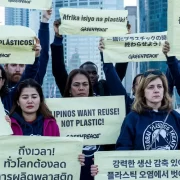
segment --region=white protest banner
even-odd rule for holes
[[[87,9],[66,8],[61,8],[60,11],[61,21],[61,25],[59,29],[59,33],[63,35],[82,35],[103,36],[111,36],[109,37],[115,36],[119,36],[123,35],[127,33],[127,27],[126,29],[127,21],[127,16],[128,12],[125,10],[107,10]]]
[[[102,97],[72,98],[46,99],[46,103],[52,112],[60,128],[61,137],[84,137],[84,145],[92,145],[111,144],[115,144],[120,133],[120,128],[125,116],[125,109],[124,96],[112,96],[110,97]]]
[[[10,125],[5,119],[6,114],[5,113],[4,107],[0,98],[0,136],[6,135],[10,135],[14,133],[13,132]]]
[[[2,136],[0,139],[0,145],[1,149],[0,158],[0,180],[15,179],[36,179],[40,180],[47,179],[47,180],[52,179],[67,179],[71,180],[80,178],[80,167],[81,169],[80,163],[78,160],[78,155],[82,153],[82,139],[72,138],[48,137],[34,136]]]
[[[168,35],[167,33],[168,37],[167,37],[169,44],[170,42],[170,53],[169,51],[168,56],[180,56],[180,4],[178,0],[168,0]]]
[[[35,51],[32,50],[35,43],[35,39],[36,35],[34,31],[29,28],[22,26],[0,26],[0,63],[4,64],[5,63],[27,64],[33,64],[33,63],[35,59]]]
[[[151,179],[155,180],[178,179],[180,178],[180,155],[179,151],[157,150],[155,150],[150,151],[124,151],[96,152],[95,154],[94,161],[95,159],[95,164],[98,165],[98,173],[96,177],[95,175],[95,180],[106,180],[131,179],[129,180],[140,179],[147,180]]]
[[[108,63],[110,62],[114,63],[119,62],[133,62],[154,61],[165,61],[166,59],[165,55],[163,54],[162,49],[163,45],[166,40],[167,36],[167,32],[158,32],[154,33],[148,33],[128,34],[121,37],[105,38],[104,40],[105,48],[103,52],[104,56],[104,62]]]
[[[34,9],[49,10],[52,6],[52,0],[0,0],[0,6],[8,7],[19,8]]]

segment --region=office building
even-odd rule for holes
[[[139,0],[139,28],[140,32],[160,32],[167,31],[167,0]],[[165,62],[161,62],[149,62],[141,63],[141,72],[142,72],[148,69],[160,69],[164,72],[165,72],[167,67]]]
[[[29,11],[28,9],[14,8],[5,8],[5,25],[19,25],[29,27]]]

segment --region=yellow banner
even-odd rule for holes
[[[176,0],[168,0],[168,35],[167,33],[168,37],[167,38],[170,44],[170,53],[169,51],[168,56],[180,56],[180,35],[179,37],[180,31],[180,1]]]
[[[148,33],[128,34],[121,37],[105,38],[104,42],[105,44],[105,49],[103,52],[104,56],[104,60],[106,63],[113,62],[111,63],[120,62],[133,62],[154,61],[162,61],[167,60],[165,56],[162,52],[162,48],[164,43],[167,38],[167,32],[158,32],[154,33]]]
[[[32,50],[35,43],[35,39],[36,35],[34,31],[29,28],[22,26],[0,26],[0,64],[8,63],[27,64],[33,64],[33,63],[35,59],[35,51]]]
[[[52,0],[0,0],[0,6],[8,7],[19,8],[34,9],[49,10],[51,8],[52,4]]]
[[[78,155],[82,153],[82,139],[70,138],[51,137],[29,136],[9,136],[7,137],[0,137],[0,145],[1,149],[0,158],[0,170],[1,168],[0,178],[1,180],[12,179],[40,179],[38,180],[47,179],[79,179],[80,177],[80,163],[78,160]]]
[[[5,116],[6,116],[3,104],[2,103],[1,98],[0,100],[0,136],[6,135],[10,135],[13,134],[10,124],[5,120]]]
[[[156,151],[122,151],[100,152],[96,152],[95,155],[95,164],[98,165],[98,173],[96,177],[95,175],[95,180],[117,180],[121,179],[123,180],[128,179],[132,180],[139,179],[147,180],[151,179],[155,180],[178,179],[180,178],[180,155],[179,151],[162,151],[158,150]]]
[[[55,117],[60,128],[60,133],[62,137],[80,137],[84,138],[84,145],[92,145],[111,144],[115,144],[119,135],[122,122],[125,116],[125,105],[123,96],[114,96],[110,97],[102,97],[76,98],[72,98],[46,99],[47,104],[50,109],[53,113],[54,117]]]
[[[123,35],[127,33],[127,27],[126,29],[127,21],[127,16],[128,12],[125,10],[106,10],[86,9],[66,8],[61,8],[60,11],[61,21],[61,25],[59,31],[60,34],[69,35],[82,35],[103,36],[111,36],[109,37],[115,36],[119,36]]]

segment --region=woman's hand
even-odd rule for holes
[[[91,176],[93,176],[93,177],[97,175],[99,171],[98,170],[98,166],[96,165],[91,165]]]
[[[85,163],[85,155],[84,154],[80,154],[78,157],[79,163],[80,161],[81,166],[84,166],[85,165],[84,161]]]

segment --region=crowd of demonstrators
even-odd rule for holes
[[[174,86],[177,88],[178,94],[180,94],[180,87],[178,79],[180,75],[180,70],[179,61],[174,57],[169,57],[170,46],[167,41],[163,47],[163,52],[167,59],[167,63],[168,67],[166,77],[160,70],[150,70],[137,75],[134,79],[132,85],[133,99],[128,95],[122,83],[126,73],[128,63],[116,63],[115,67],[112,63],[104,63],[103,56],[103,51],[105,47],[102,39],[100,40],[99,47],[102,62],[106,80],[99,80],[97,65],[88,60],[77,69],[72,70],[68,75],[64,62],[63,41],[63,36],[59,34],[59,27],[61,23],[59,19],[54,22],[54,30],[55,34],[54,41],[51,45],[52,65],[53,75],[60,92],[64,98],[90,97],[101,96],[125,95],[126,113],[116,145],[105,145],[83,146],[83,154],[77,156],[82,166],[80,180],[93,180],[98,171],[98,166],[94,165],[94,153],[98,151],[121,150],[173,150],[180,149],[179,139],[180,137],[180,114],[173,110],[171,94]],[[30,65],[10,64],[5,64],[4,68],[0,65],[0,95],[5,109],[9,112],[9,116],[5,118],[10,124],[14,135],[25,136],[60,136],[60,130],[56,121],[45,102],[41,86],[45,75],[49,57],[49,27],[48,20],[50,19],[52,10],[42,12],[42,18],[39,33],[39,39],[36,39],[36,43],[33,49],[35,52],[35,59],[34,64]],[[151,133],[150,141],[145,141],[149,136],[146,132]],[[130,25],[127,30],[130,31]],[[152,131],[152,126],[155,129]]]

